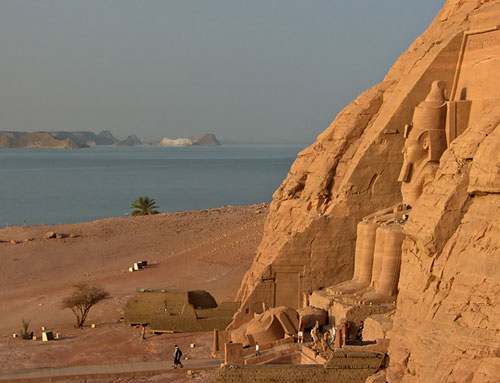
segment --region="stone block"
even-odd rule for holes
[[[378,314],[369,317],[365,319],[364,323],[363,334],[363,340],[368,341],[375,340],[379,338],[382,339],[386,338],[387,333],[392,327],[392,319],[384,315]]]
[[[333,296],[327,293],[326,291],[322,290],[317,290],[312,293],[309,298],[309,305],[320,309],[327,310],[332,306],[333,302]]]

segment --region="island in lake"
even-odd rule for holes
[[[136,135],[130,135],[125,139],[117,142],[112,145],[114,146],[131,146],[142,145],[142,143]]]
[[[184,138],[172,139],[165,137],[158,141],[153,142],[152,145],[156,146],[177,147],[202,146],[217,146],[221,145],[214,134],[202,134],[202,135],[189,138]]]
[[[10,131],[0,131],[0,148],[57,148],[74,149],[105,145],[110,146],[129,146],[142,145],[142,143],[136,135],[131,135],[124,139],[120,140],[113,136],[111,132],[106,129],[97,134],[89,131],[58,131],[52,132],[40,131],[32,132]],[[221,145],[214,134],[203,134],[199,136],[188,138],[170,139],[166,137],[161,140],[153,142],[152,145],[159,146],[171,146],[175,147],[184,146],[216,146]]]
[[[86,148],[99,145],[112,145],[119,141],[108,130],[103,130],[98,134],[88,131],[74,131],[76,132],[64,131],[49,132],[41,131],[34,132],[4,131],[0,132],[0,148],[66,148],[71,149],[82,148]]]

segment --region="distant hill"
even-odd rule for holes
[[[120,141],[113,144],[113,146],[129,146],[142,145],[142,143],[136,135],[130,135],[125,139]]]
[[[56,131],[58,132],[53,132],[58,138],[62,139],[69,138],[81,144],[90,146],[103,145],[112,145],[119,141],[108,131],[103,131],[98,134],[88,131],[77,131],[73,132],[69,131]]]
[[[0,148],[82,148],[100,145],[112,145],[119,141],[108,131],[104,130],[98,134],[88,131],[78,131],[34,132],[8,131],[0,131]]]
[[[204,134],[195,137],[191,137],[192,144],[198,146],[218,146],[222,144],[216,139],[215,134]]]
[[[102,140],[106,142],[110,142],[114,143],[118,142],[118,139],[114,137],[110,131],[108,130],[102,130],[97,136]],[[103,143],[102,145],[108,145]]]
[[[46,132],[35,132],[23,134],[15,134],[21,132],[5,132],[0,134],[0,148],[68,148],[73,149],[87,147],[89,145],[81,144],[70,138],[66,138],[62,139],[57,137],[54,133]]]

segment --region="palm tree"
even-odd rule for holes
[[[159,207],[155,205],[155,200],[150,198],[146,196],[140,196],[130,207],[137,210],[132,210],[132,215],[135,216],[150,215],[159,214],[159,211],[154,209],[158,209]]]

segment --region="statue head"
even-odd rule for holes
[[[438,163],[440,158],[446,147],[446,136],[445,132],[446,116],[446,101],[444,95],[444,82],[440,81],[434,81],[431,86],[431,89],[425,100],[416,107],[414,113],[412,123],[405,126],[404,136],[406,140],[403,150],[404,162],[398,180],[405,184],[420,183],[419,174],[425,165],[430,162]],[[421,193],[421,185],[419,189]]]

